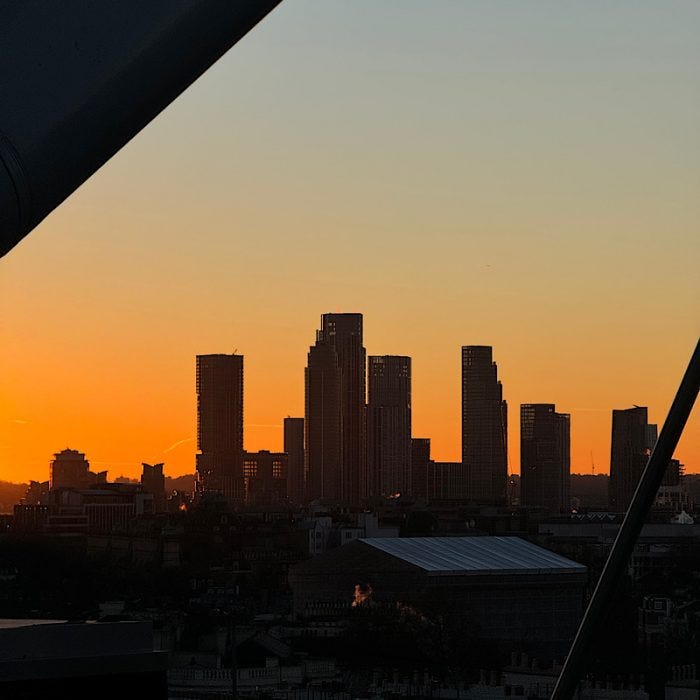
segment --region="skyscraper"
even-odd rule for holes
[[[196,362],[197,415],[197,436],[199,453],[196,458],[198,488],[204,491],[219,491],[232,503],[241,503],[244,497],[243,470],[243,355],[230,354],[197,355]]]
[[[570,414],[557,413],[554,404],[523,404],[520,411],[521,423],[521,505],[545,508],[553,513],[566,512],[570,509]]]
[[[337,355],[334,349],[329,343],[318,337],[315,345],[309,349],[305,374],[305,476],[306,500],[328,499],[336,502],[340,501],[340,457],[341,451],[340,420],[340,371]]]
[[[648,424],[648,408],[636,406],[629,409],[615,409],[612,413],[612,430],[609,493],[609,503],[611,511],[624,512],[630,503],[647,462],[656,441],[657,430],[655,424]]]
[[[411,492],[411,358],[403,356],[369,356],[368,361],[367,449],[367,484],[369,496],[385,496],[398,493],[407,494]]]
[[[285,417],[284,422],[284,451],[288,456],[287,479],[288,498],[295,503],[302,503],[305,498],[304,451],[304,418]]]
[[[429,464],[431,460],[431,447],[430,438],[412,438],[411,443],[411,493],[417,498],[423,499],[427,498],[427,485]]]
[[[354,505],[360,502],[362,476],[365,472],[365,439],[364,422],[366,353],[362,343],[362,314],[323,314],[315,345],[310,348],[305,378],[306,390],[306,446],[307,498],[325,498]]]
[[[502,396],[502,386],[497,375],[497,365],[492,359],[492,348],[488,346],[462,346],[462,462],[465,468],[466,492],[469,500],[482,504],[504,504],[506,498],[507,476],[507,405]]]

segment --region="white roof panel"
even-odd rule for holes
[[[430,572],[439,573],[483,573],[508,571],[521,573],[530,572],[586,572],[586,567],[517,537],[477,536],[471,537],[369,538],[360,540],[373,547]]]

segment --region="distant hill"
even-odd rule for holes
[[[24,483],[18,484],[5,481],[0,481],[0,514],[12,513],[14,505],[24,496],[29,484]]]
[[[174,491],[175,490],[189,492],[194,491],[195,476],[194,473],[177,477],[170,477],[166,476],[165,483],[166,492]]]

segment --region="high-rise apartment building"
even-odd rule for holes
[[[328,343],[318,338],[316,344],[309,349],[305,374],[305,484],[307,501],[322,499],[340,502],[341,421],[340,400],[340,370],[335,349]]]
[[[323,314],[315,345],[310,348],[305,376],[306,394],[306,453],[307,495],[309,499],[323,498],[354,505],[359,504],[365,471],[365,432],[364,428],[365,402],[366,353],[362,343],[363,325],[361,313]]]
[[[367,487],[369,496],[387,496],[399,493],[404,494],[411,493],[411,358],[403,356],[369,356],[368,361],[367,447]]]
[[[431,460],[428,465],[427,480],[427,499],[431,501],[462,501],[468,498],[466,471],[465,465],[461,462],[439,462]]]
[[[288,456],[287,475],[287,490],[289,499],[293,502],[298,504],[304,502],[305,498],[304,447],[304,418],[286,417],[284,421],[284,451]]]
[[[609,507],[614,512],[625,512],[631,501],[644,469],[656,442],[657,432],[656,424],[648,424],[648,407],[635,406],[629,409],[613,409],[609,491]]]
[[[427,499],[428,477],[428,472],[431,459],[431,445],[430,438],[411,438],[411,492],[415,498],[423,499]]]
[[[234,354],[197,355],[196,362],[197,415],[197,443],[200,453],[196,457],[198,486],[199,490],[220,492],[232,503],[242,503],[244,498],[243,465],[243,356]]]
[[[79,489],[85,489],[95,483],[106,481],[107,472],[94,473],[89,470],[89,463],[84,453],[67,448],[62,451],[54,454],[54,458],[50,464],[49,485],[50,489],[68,488]]]
[[[481,504],[504,504],[506,500],[507,478],[507,405],[502,396],[502,385],[498,379],[497,366],[492,357],[492,348],[488,346],[463,346],[462,351],[462,462],[465,468],[466,492],[468,500]]]
[[[569,512],[570,506],[570,414],[557,413],[554,404],[522,404],[520,410],[521,434],[521,466],[520,495],[521,505],[544,508],[553,513]]]

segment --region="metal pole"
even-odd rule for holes
[[[550,700],[570,700],[573,696],[590,657],[590,646],[595,632],[603,625],[616,585],[620,580],[652,504],[697,396],[700,386],[700,341],[698,341],[651,456],[647,464],[602,573],[586,611]]]

